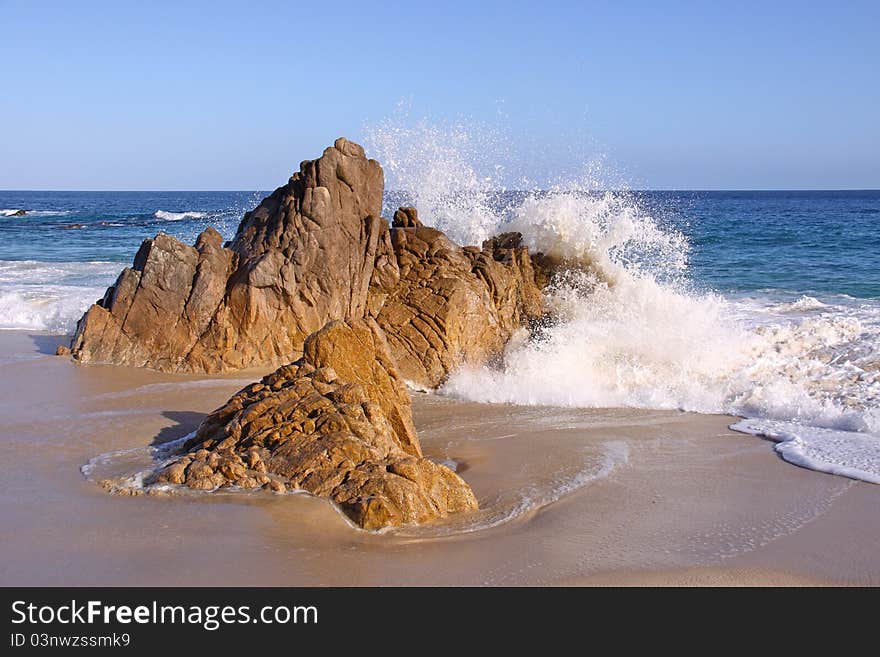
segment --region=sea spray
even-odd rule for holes
[[[499,362],[483,368],[465,368],[452,374],[441,390],[443,394],[472,401],[575,407],[636,407],[737,414],[750,418],[748,432],[774,436],[780,421],[797,427],[798,445],[823,443],[823,449],[812,449],[810,458],[791,459],[799,464],[874,481],[880,474],[880,455],[866,446],[880,445],[880,303],[845,298],[742,298],[700,289],[690,280],[688,266],[690,247],[683,233],[670,229],[639,204],[638,195],[625,191],[599,191],[603,186],[595,176],[541,190],[508,193],[493,172],[504,171],[503,152],[485,148],[492,141],[459,125],[440,127],[419,123],[413,127],[385,124],[372,131],[369,141],[388,161],[391,178],[419,210],[424,222],[436,225],[461,242],[477,244],[492,233],[518,230],[533,253],[541,252],[568,264],[545,291],[551,319],[531,335],[513,338]]]
[[[386,175],[386,189],[398,192],[407,203],[417,207],[421,216],[429,217],[432,225],[461,245],[478,244],[494,234],[499,222],[498,201],[506,190],[503,162],[495,157],[503,150],[501,135],[488,128],[474,131],[473,126],[461,123],[433,124],[423,121],[408,123],[395,118],[367,127],[365,143],[369,156],[380,160]]]
[[[152,215],[157,219],[164,221],[181,221],[187,219],[201,219],[209,215],[207,212],[195,211],[183,211],[177,212],[158,210]]]

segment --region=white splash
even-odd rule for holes
[[[490,158],[506,156],[481,133],[460,125],[435,127],[422,123],[406,128],[395,121],[370,130],[367,142],[388,165],[393,179],[410,194],[424,221],[444,230],[459,242],[476,243],[495,232],[518,230],[532,251],[550,254],[569,264],[545,292],[552,319],[532,335],[518,335],[509,343],[500,366],[464,369],[452,374],[440,392],[472,401],[583,407],[637,407],[734,414],[852,433],[854,446],[880,441],[880,301],[844,297],[732,298],[694,290],[687,280],[688,242],[682,234],[668,229],[640,205],[636,194],[602,191],[601,171],[592,168],[581,179],[546,190],[500,195],[503,165],[493,166]]]
[[[208,216],[207,212],[193,211],[174,212],[159,210],[154,213],[154,218],[166,221],[180,221],[186,219],[200,219]]]
[[[0,209],[0,217],[25,217],[39,217],[62,216],[70,214],[72,212],[68,210],[30,210],[20,208],[16,209]],[[17,214],[23,211],[25,214],[21,215]]]
[[[119,263],[105,262],[53,262],[31,261],[0,261],[0,329],[32,330],[70,333],[75,329],[76,323],[88,307],[103,295],[107,286],[113,282],[122,267]]]
[[[496,154],[500,148],[498,135],[489,130],[474,130],[472,126],[463,124],[434,125],[422,120],[413,124],[394,119],[366,128],[365,143],[369,156],[380,160],[385,171],[387,189],[405,193],[408,201],[417,208],[421,216],[430,217],[431,224],[461,244],[479,244],[492,235],[499,221],[499,215],[491,200],[505,189],[503,182],[504,167],[483,158],[485,154]]]

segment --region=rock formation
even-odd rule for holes
[[[280,492],[296,488],[333,500],[357,524],[370,530],[391,525],[421,523],[478,507],[469,486],[450,470],[423,457],[412,423],[409,397],[393,363],[387,343],[379,326],[370,319],[331,322],[306,340],[303,357],[240,391],[204,421],[194,438],[187,443],[188,452],[164,468],[155,476],[155,482],[181,484],[200,490],[232,485],[248,488],[262,487]]]
[[[209,227],[192,248],[163,233],[143,243],[131,268],[126,268],[100,301],[90,308],[80,322],[72,345],[74,357],[83,362],[105,362],[148,367],[164,371],[190,371],[213,372],[289,361],[300,351],[305,337],[323,326],[330,319],[364,316],[369,284],[379,250],[387,241],[387,225],[380,217],[384,175],[378,163],[365,157],[361,147],[341,138],[317,160],[302,163],[300,171],[245,216],[232,243],[224,249],[220,234]]]
[[[399,227],[398,215],[390,237],[400,273],[399,280],[389,293],[377,315],[377,320],[386,333],[401,374],[408,380],[430,386],[438,385],[448,372],[465,363],[481,364],[502,350],[514,330],[542,314],[542,300],[527,249],[519,244],[519,234],[510,234],[484,242],[482,251],[476,247],[459,247],[438,230],[422,226],[413,210],[408,208],[405,217],[409,227]]]
[[[380,164],[366,158],[361,147],[340,137],[318,160],[303,162],[298,172],[244,217],[232,242],[224,246],[220,234],[210,228],[201,234],[192,248],[163,233],[143,243],[133,262],[80,321],[72,344],[73,357],[82,362],[106,362],[171,371],[213,372],[289,362],[300,355],[306,337],[332,320],[375,318],[388,337],[392,355],[403,378],[434,387],[453,369],[464,363],[482,363],[501,350],[513,331],[542,314],[541,287],[547,278],[514,233],[485,241],[482,248],[458,246],[437,230],[423,225],[413,207],[396,211],[392,228],[380,217],[384,180]]]

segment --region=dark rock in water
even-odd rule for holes
[[[20,209],[6,215],[7,216],[15,217],[20,216],[26,216],[27,212],[23,209]]]
[[[172,371],[213,372],[288,362],[300,355],[305,338],[332,320],[375,318],[386,333],[396,364],[404,378],[434,386],[461,363],[480,363],[500,351],[515,330],[542,313],[540,272],[516,236],[485,243],[482,248],[457,246],[437,230],[424,226],[412,207],[396,211],[393,229],[380,216],[385,177],[379,164],[366,158],[362,147],[341,138],[317,160],[303,162],[298,173],[244,216],[234,239],[225,245],[216,230],[205,230],[192,248],[163,233],[143,243],[131,267],[125,269],[101,301],[91,307],[80,321],[72,345],[74,358],[82,362],[106,362]]]
[[[80,223],[71,223],[69,224],[62,224],[59,228],[66,229],[80,229],[88,227],[84,224]]]
[[[370,319],[331,322],[306,340],[303,358],[278,370],[239,392],[204,421],[194,438],[185,446],[189,451],[156,474],[152,481],[208,490],[226,486],[260,487],[279,492],[298,488],[332,500],[358,525],[370,529],[429,521],[478,507],[471,489],[454,472],[423,457],[412,423],[409,397],[393,363],[387,343],[377,323]]]
[[[66,356],[71,354],[71,351],[69,347],[65,345],[58,345],[55,352],[55,356]]]

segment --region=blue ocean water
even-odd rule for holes
[[[690,267],[695,278],[723,292],[776,289],[803,294],[843,294],[863,298],[880,298],[880,190],[863,191],[798,191],[656,192],[646,194],[646,203],[667,204],[665,211],[672,222],[687,234],[692,249]]]
[[[684,233],[690,246],[687,275],[697,284],[724,293],[771,291],[801,295],[845,295],[863,299],[880,298],[880,191],[672,191],[631,193],[636,203],[663,225]],[[36,313],[10,305],[26,297],[39,303],[42,286],[63,292],[66,285],[75,296],[80,288],[98,289],[111,283],[120,265],[129,264],[142,240],[162,231],[189,243],[209,224],[230,238],[246,210],[254,207],[267,192],[68,192],[0,191],[0,322],[7,327],[70,331],[74,317],[54,312],[50,304],[44,304],[45,322]],[[385,211],[388,217],[401,197],[390,196]],[[25,216],[7,216],[23,208]],[[503,196],[498,202],[507,205],[510,199]]]
[[[684,233],[690,246],[687,274],[695,284],[724,293],[776,292],[803,295],[846,295],[857,298],[880,299],[880,191],[685,191],[631,192],[634,202],[665,226]],[[70,330],[78,312],[77,299],[91,300],[97,290],[111,283],[120,265],[129,264],[142,240],[162,231],[189,243],[209,224],[231,238],[244,212],[254,207],[267,192],[66,192],[0,191],[0,324],[8,328]],[[40,295],[43,288],[51,299],[67,291],[76,299],[59,299],[69,309],[61,311]],[[385,209],[387,217],[402,197],[391,194]],[[515,192],[500,196],[497,203],[508,206]],[[7,216],[23,208],[25,216]]]
[[[738,415],[747,419],[736,428],[779,439],[782,457],[805,466],[880,483],[880,191],[575,192],[469,192],[469,199],[414,196],[424,222],[437,225],[459,240],[477,241],[491,232],[516,227],[533,247],[583,259],[599,277],[567,277],[547,293],[558,320],[533,340],[511,343],[500,366],[453,373],[442,393],[478,401],[557,406],[666,408]],[[142,240],[162,231],[190,243],[209,224],[230,239],[245,211],[256,206],[266,192],[0,192],[0,328],[71,333],[78,318],[132,260]],[[393,192],[386,197],[385,217],[408,198]]]
[[[64,192],[0,191],[0,260],[24,260],[62,262],[114,261],[128,263],[143,239],[162,231],[191,243],[203,227],[211,225],[227,235],[233,234],[244,212],[255,207],[267,192]],[[3,216],[22,209],[28,212],[24,217]]]
[[[264,194],[257,192],[66,192],[0,191],[0,328],[71,333],[82,313],[116,277],[123,266],[131,264],[134,254],[143,240],[163,231],[190,243],[205,226],[213,225],[226,235],[233,234],[244,212],[257,204]],[[24,216],[15,214],[24,209]]]

